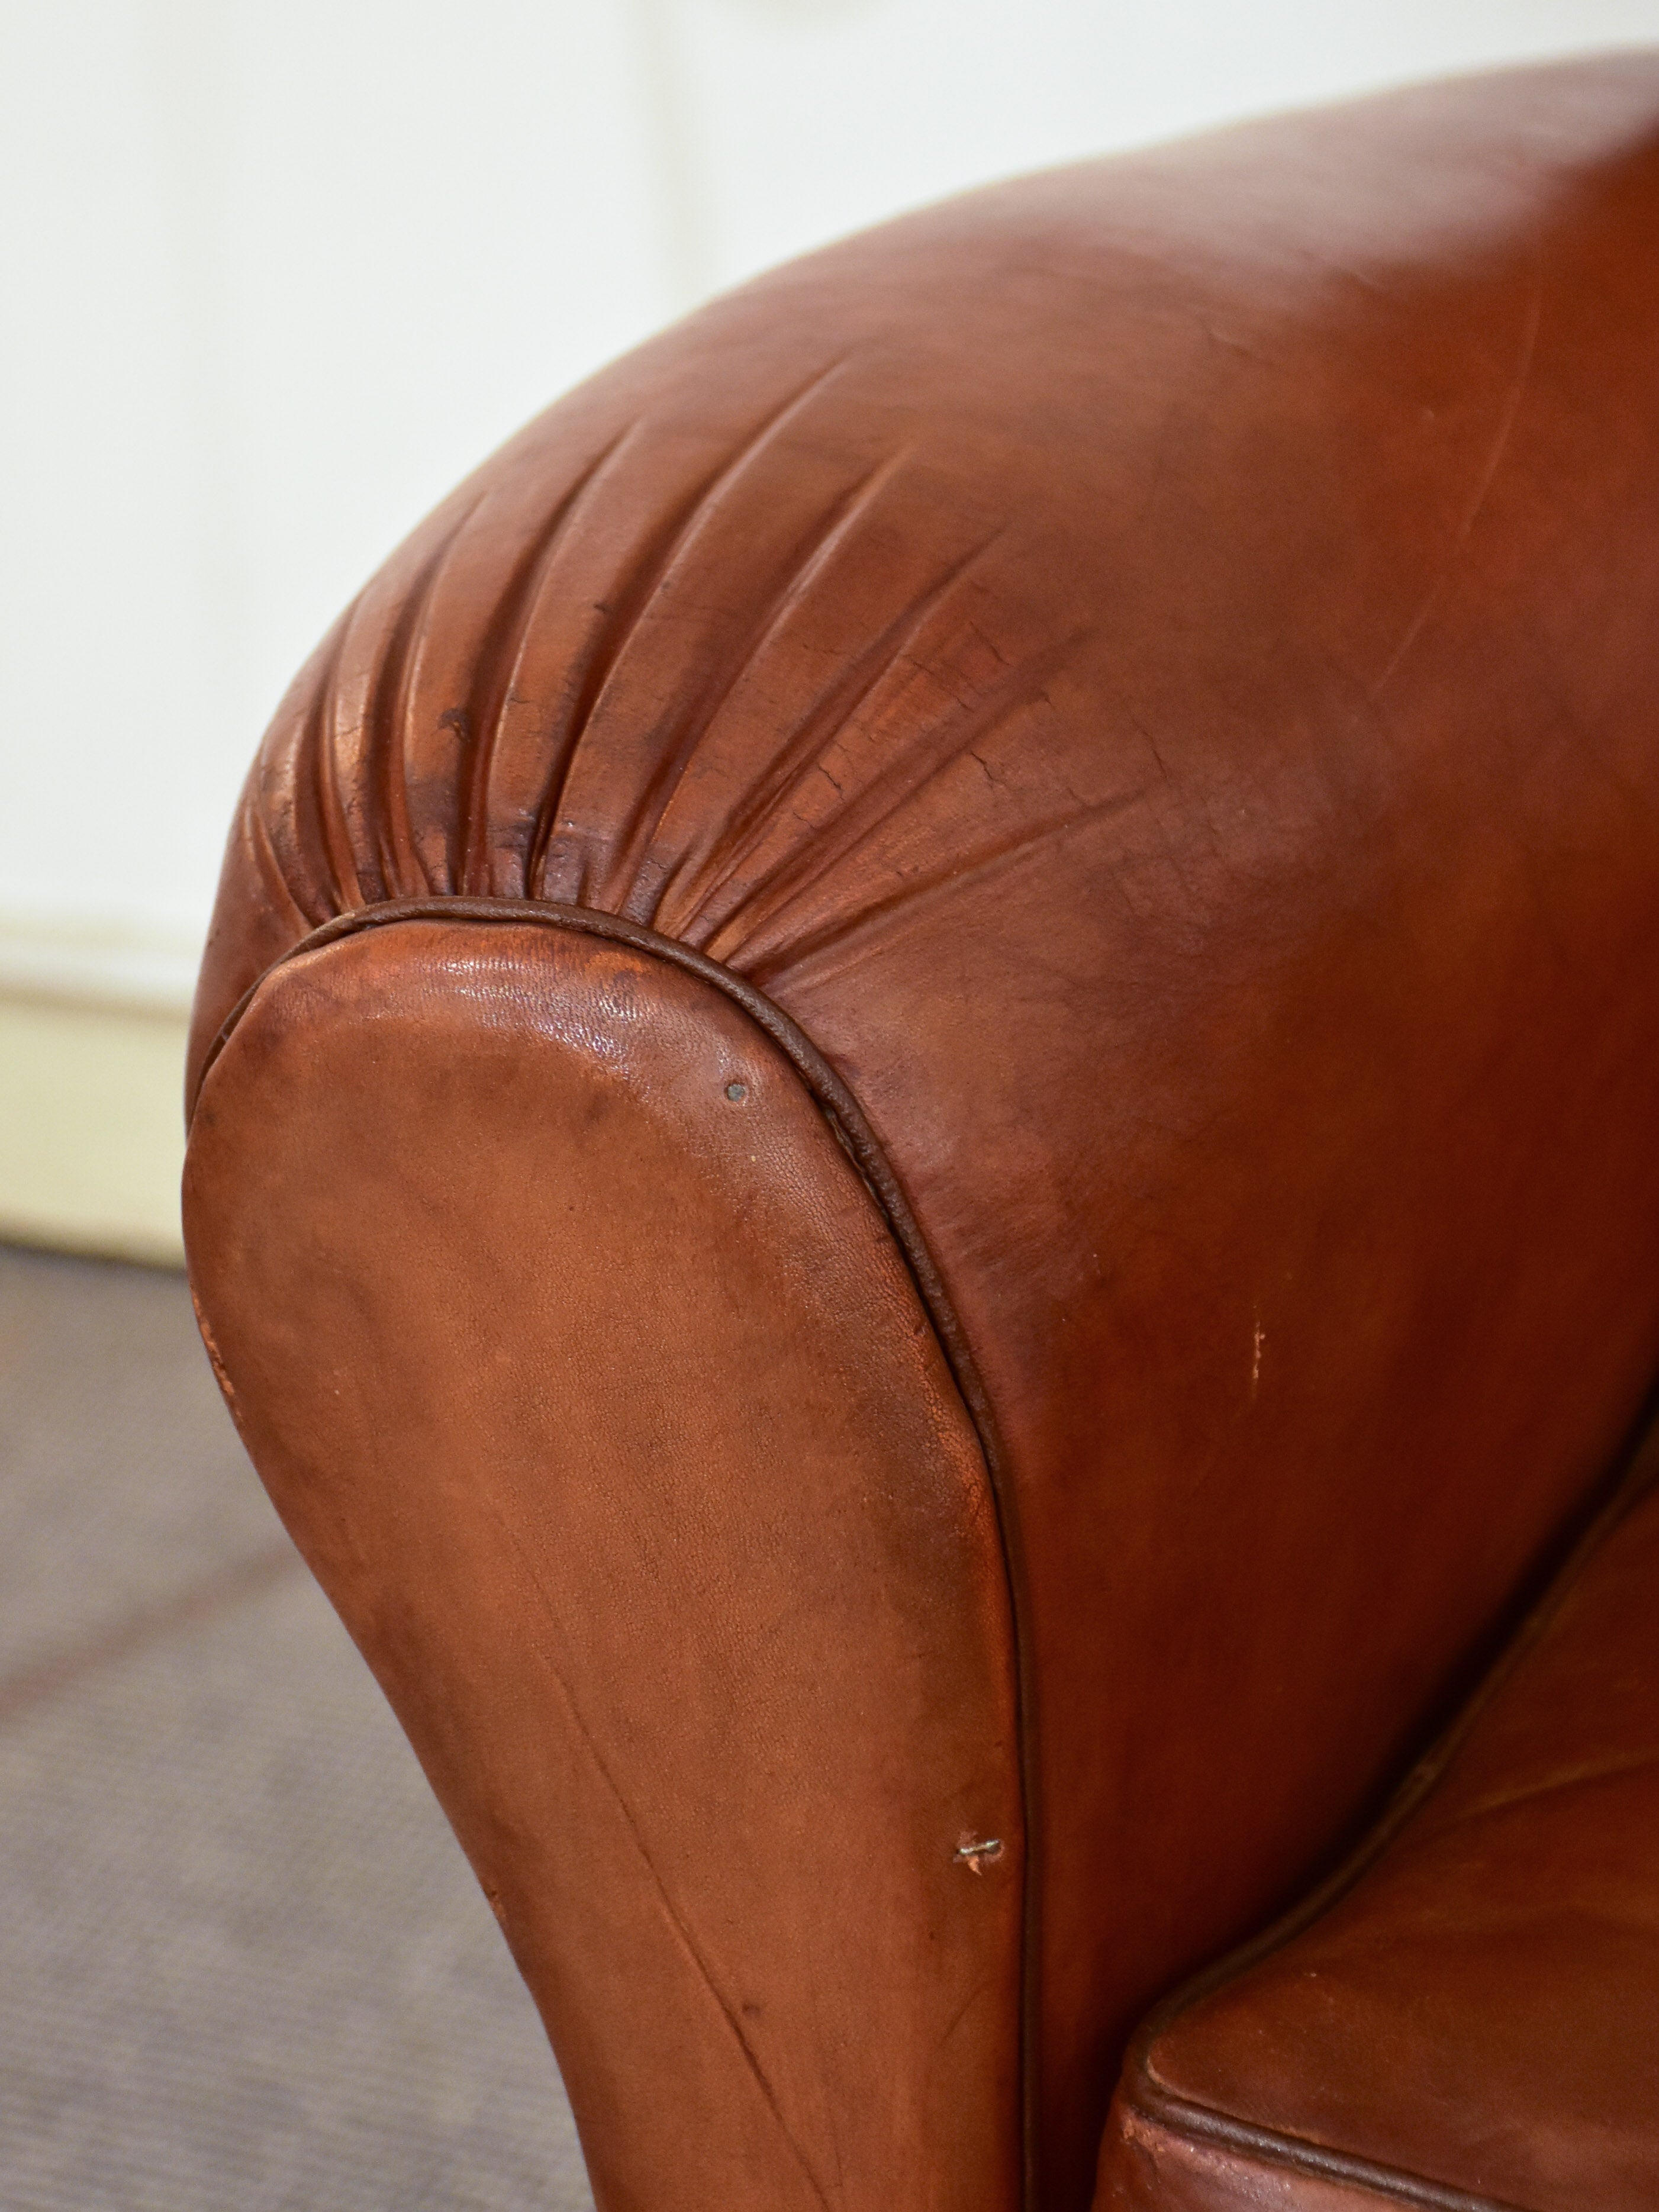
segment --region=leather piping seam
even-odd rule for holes
[[[1123,2081],[1128,2110],[1170,2131],[1248,2151],[1270,2162],[1322,2177],[1352,2181],[1397,2201],[1443,2212],[1527,2212],[1507,2201],[1480,2196],[1251,2123],[1182,2095],[1158,2081],[1152,2057],[1158,2039],[1182,2014],[1295,1939],[1356,1887],[1433,1794],[1480,1717],[1553,1621],[1590,1559],[1640,1503],[1659,1486],[1659,1410],[1651,1394],[1614,1464],[1621,1469],[1613,1490],[1460,1711],[1407,1775],[1377,1820],[1346,1861],[1286,1913],[1248,1942],[1191,1978],[1156,2007],[1136,2033],[1125,2060]]]
[[[413,920],[550,926],[611,942],[665,960],[714,988],[744,1012],[790,1060],[881,1212],[907,1267],[974,1428],[985,1464],[1008,1593],[1014,1649],[1017,1758],[1024,1832],[1018,2039],[1022,2194],[1025,2212],[1036,2212],[1036,2065],[1039,1899],[1035,1878],[1038,1822],[1032,1670],[1011,1486],[994,1409],[951,1299],[894,1170],[855,1097],[812,1041],[782,1009],[741,976],[694,949],[624,917],[562,902],[520,899],[466,899],[440,895],[368,905],[331,918],[293,945],[254,980],[226,1017],[207,1052],[190,1106],[191,1119],[207,1076],[264,981],[289,962],[363,930]]]
[[[1431,2212],[1527,2212],[1511,2203],[1439,2185],[1398,2169],[1236,2120],[1184,2100],[1170,2098],[1158,2114],[1146,2113],[1170,2133],[1179,2132],[1193,2141],[1246,2153],[1260,2161],[1322,2180],[1360,2186],[1392,2202]]]

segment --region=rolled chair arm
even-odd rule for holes
[[[714,305],[560,402],[464,484],[374,580],[295,686],[258,757],[236,821],[197,1009],[188,1231],[198,1297],[258,1463],[405,1720],[550,2018],[605,2204],[1083,2206],[1122,2051],[1152,1999],[1285,1905],[1360,1826],[1593,1507],[1656,1366],[1659,927],[1657,64],[1628,57],[1429,88],[976,193],[790,266]]]

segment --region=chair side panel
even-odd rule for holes
[[[1007,1584],[982,1455],[912,1283],[880,1212],[789,1062],[740,1010],[699,980],[631,950],[527,925],[402,922],[302,954],[267,977],[211,1071],[195,1118],[186,1178],[187,1243],[205,1331],[246,1440],[273,1499],[392,1701],[504,1926],[562,2065],[601,2206],[715,2212],[820,2207],[1000,2212],[1018,2201],[1022,1834]]]

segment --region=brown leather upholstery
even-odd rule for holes
[[[1326,1896],[1151,2029],[1126,2073],[1103,2160],[1100,2206],[1211,2212],[1270,2205],[1297,2212],[1340,2202],[1557,2212],[1647,2212],[1659,2196],[1659,1509],[1650,1447],[1639,1501],[1566,1583],[1446,1750],[1412,1782],[1398,1815]]]
[[[437,1092],[479,1099],[485,1021],[442,951],[386,963],[303,1084],[253,1051],[310,932],[446,902],[641,926],[651,960],[702,955],[710,990],[820,1062],[865,1133],[850,1142],[977,1434],[980,1527],[999,1529],[1018,1684],[1025,1873],[1021,2075],[1030,2202],[1060,2212],[1086,2203],[1121,2051],[1148,2002],[1291,1901],[1368,1816],[1595,1504],[1659,1352],[1659,1006],[1649,982],[1659,925],[1659,61],[1638,57],[1443,86],[1022,182],[913,217],[762,279],[582,386],[489,462],[385,568],[299,680],[265,742],[237,819],[198,1006],[193,1083],[230,1027],[198,1105],[190,1234],[204,1302],[266,1479],[309,1513],[364,1480],[342,1435],[283,1411],[332,1309],[304,1267],[351,1282],[354,1358],[373,1364],[456,1283],[453,1325],[420,1334],[431,1404],[468,1403],[551,1360],[594,1438],[650,1355],[582,1334],[550,1285],[526,1276],[511,1335],[484,1321],[513,1227],[477,1194],[423,1244],[405,1233],[466,1143]],[[477,1726],[525,1620],[456,1626],[471,1584],[421,1599],[390,1534],[315,1556],[422,1744]],[[602,2173],[659,2086],[629,2040],[655,1996],[619,1972],[608,2021],[562,2004],[574,1903],[526,1957]],[[479,1413],[475,1454],[428,1455],[410,1399],[381,1404],[373,1431],[408,1477],[397,1512],[453,1534],[507,1442]],[[753,2205],[741,2089],[688,2088],[702,2189]],[[487,1121],[489,1157],[513,1190],[585,1188],[576,1139]],[[937,2021],[965,1955],[945,1945],[934,1990],[915,1954],[882,1947],[870,2017]],[[676,1370],[710,1396],[685,1435],[744,1433],[774,1353]],[[878,2130],[838,2182],[827,2148],[805,2162],[838,2205],[908,2204],[940,2145],[876,2184]],[[405,1213],[362,1196],[360,1123],[409,1147]],[[741,1924],[769,1881],[758,1857],[700,1890],[690,1929]],[[441,1795],[470,1838],[502,1770],[427,1753]],[[665,1343],[720,1263],[709,1238],[672,1246]],[[799,1984],[763,2082],[808,2078],[811,1992]],[[640,1220],[669,1238],[694,1151],[661,1153]],[[239,1195],[291,1115],[312,1133],[258,1206]],[[759,1547],[811,1554],[815,1473]],[[697,1602],[727,1608],[759,1563],[733,1516],[729,1560]],[[576,1019],[555,977],[521,1023],[526,1053]],[[845,1776],[880,1705],[843,1701]],[[895,1742],[925,1742],[927,1699],[884,1716]],[[608,1638],[603,1576],[566,1633]],[[825,1601],[861,1619],[854,1544]],[[398,1035],[426,1076],[394,1076],[373,1041]],[[292,1233],[291,1273],[266,1284],[257,1255]],[[873,1418],[856,1447],[889,1466]]]
[[[635,947],[533,923],[511,920],[382,924],[302,954],[267,980],[207,1081],[192,1132],[187,1195],[195,1285],[245,1437],[282,1513],[387,1691],[496,1909],[558,2049],[601,2203],[706,2211],[900,2201],[998,2212],[1018,2196],[1021,1832],[1006,1574],[975,1437],[883,1214],[785,1052],[712,983]]]

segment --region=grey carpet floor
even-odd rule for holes
[[[459,1850],[378,1691],[276,1523],[220,1406],[178,1277],[0,1248],[0,2206],[18,2212],[577,2212],[592,2204],[570,2118],[539,2024]]]

